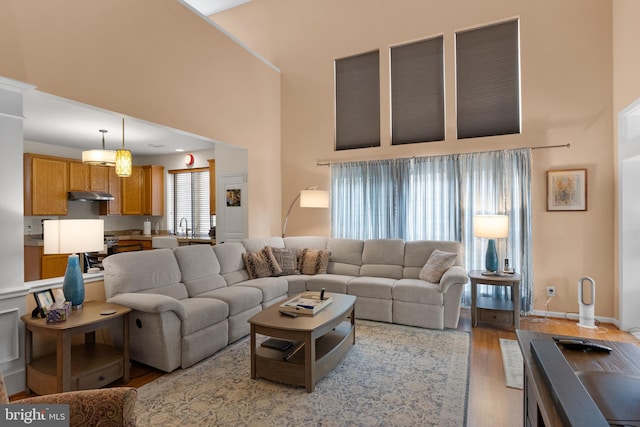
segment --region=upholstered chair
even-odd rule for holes
[[[109,388],[68,392],[27,398],[11,402],[15,404],[69,404],[70,426],[123,426],[128,427],[137,425],[134,410],[137,397],[137,392],[135,388],[127,387]],[[9,400],[1,371],[0,374],[0,404],[8,404]]]

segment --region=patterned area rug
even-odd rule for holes
[[[247,336],[191,368],[175,371],[139,388],[136,412],[139,426],[264,426],[268,425],[323,426],[359,425],[364,426],[462,426],[466,424],[469,360],[469,334],[456,331],[439,331],[366,321],[356,321],[356,343],[338,366],[318,383],[313,393],[307,393],[304,388],[275,383],[267,380],[250,378],[250,344]]]
[[[506,386],[512,388],[519,389],[523,389],[523,357],[518,343],[516,340],[512,340],[500,338],[500,345],[504,370],[505,374]]]

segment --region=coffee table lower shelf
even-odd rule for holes
[[[287,384],[305,386],[306,384],[305,359],[307,350],[305,346],[288,360],[283,360],[290,351],[281,351],[259,346],[256,349],[255,362],[256,376],[270,380]],[[355,328],[350,321],[344,321],[334,329],[315,340],[315,381],[321,379],[328,373],[341,361],[353,344],[355,333]]]

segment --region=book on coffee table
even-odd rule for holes
[[[294,346],[294,342],[293,341],[270,338],[261,343],[263,347],[275,349],[280,351],[284,351],[288,350]]]
[[[329,305],[333,300],[329,297],[321,299],[315,295],[318,293],[304,293],[280,305],[280,309],[283,311],[291,312],[300,314],[313,315],[317,313]]]

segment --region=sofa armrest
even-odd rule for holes
[[[179,300],[165,295],[141,293],[121,293],[109,298],[107,302],[123,305],[135,310],[148,313],[160,313],[168,311],[173,311],[182,320],[186,319],[186,310]]]
[[[136,426],[136,421],[134,409],[137,398],[137,389],[129,387],[113,387],[115,388],[75,391],[27,398],[14,402],[20,404],[69,404],[69,426],[92,425],[103,425]]]
[[[454,284],[459,284],[463,285],[467,283],[469,279],[466,271],[463,267],[459,266],[452,266],[444,273],[440,281],[440,288],[441,292],[446,293],[449,287]]]

